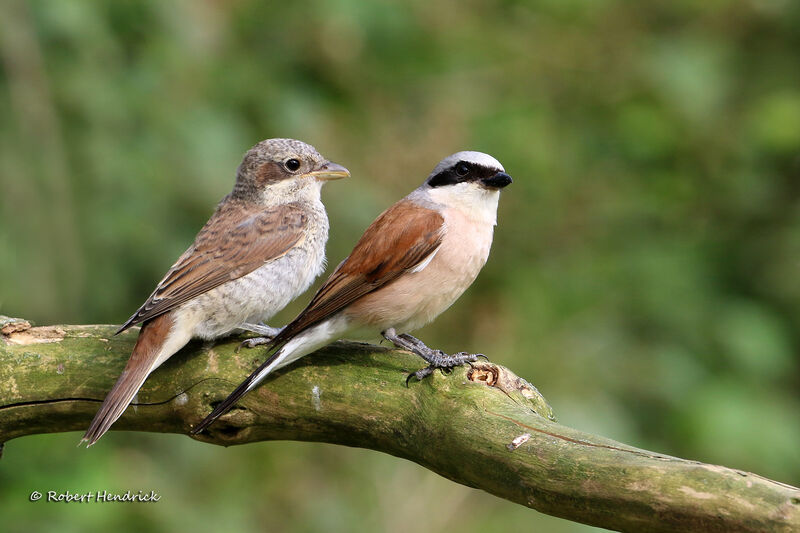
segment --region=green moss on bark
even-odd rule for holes
[[[404,384],[406,373],[420,368],[421,360],[407,353],[362,343],[338,342],[278,372],[196,439],[224,446],[276,439],[327,442],[377,450],[414,461],[452,480],[553,515],[598,526],[626,531],[800,531],[800,490],[748,473],[642,450],[557,424],[545,399],[532,386],[503,367],[485,363],[458,369],[446,376],[438,372],[418,383]],[[34,328],[6,319],[0,343],[0,441],[41,433],[85,430],[126,361],[137,335],[136,330],[114,337],[112,326],[57,326]],[[260,350],[234,351],[240,340],[234,337],[216,344],[193,342],[157,370],[140,390],[135,409],[129,409],[112,429],[180,433],[185,434],[262,361],[266,353]]]

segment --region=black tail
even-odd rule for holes
[[[210,425],[218,418],[227,412],[246,394],[266,377],[271,371],[270,365],[281,360],[281,351],[279,350],[274,353],[262,364],[246,379],[220,404],[197,426],[191,430],[191,434],[195,435],[200,433]]]

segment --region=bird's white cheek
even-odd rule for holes
[[[499,191],[490,190],[473,183],[458,183],[460,184],[431,188],[428,193],[432,200],[447,207],[457,209],[470,219],[480,223],[496,225],[496,216],[499,199]]]
[[[288,179],[275,183],[266,188],[263,193],[262,199],[263,205],[278,205],[286,203],[299,201],[320,202],[321,189],[324,182],[313,178],[298,178]]]

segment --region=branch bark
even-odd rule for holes
[[[483,363],[445,375],[439,373],[405,388],[405,373],[419,368],[420,360],[407,353],[362,343],[338,342],[276,373],[197,439],[224,446],[276,439],[325,442],[378,450],[416,462],[447,478],[552,515],[597,526],[624,531],[800,531],[800,489],[750,473],[646,451],[557,424],[546,401],[534,387],[504,367]],[[0,442],[31,434],[85,430],[130,354],[137,331],[113,337],[114,327],[100,325],[31,327],[25,322],[0,316]],[[193,342],[154,373],[139,393],[136,409],[129,409],[112,429],[186,434],[266,356],[261,350],[234,351],[240,339],[232,338],[216,344]]]

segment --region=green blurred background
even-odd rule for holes
[[[337,265],[376,214],[418,185],[440,158],[464,148],[491,152],[516,180],[502,195],[492,256],[475,284],[452,309],[418,334],[442,349],[482,351],[535,383],[550,401],[561,422],[648,449],[748,470],[798,485],[800,474],[800,4],[786,0],[633,2],[604,0],[358,2],[354,0],[277,2],[161,1],[78,2],[8,0],[0,8],[0,312],[40,323],[121,323],[137,308],[231,187],[242,153],[262,138],[300,137],[352,171],[353,178],[327,186],[323,192],[332,225],[328,256]],[[201,444],[182,436],[112,432],[90,451],[75,448],[79,434],[30,437],[8,443],[0,467],[0,501],[4,531],[118,531],[422,531],[590,530],[457,485],[408,462],[364,450],[286,442],[223,449]],[[163,498],[158,504],[29,504],[31,490],[156,490]],[[283,324],[309,300],[306,294],[272,321]]]

